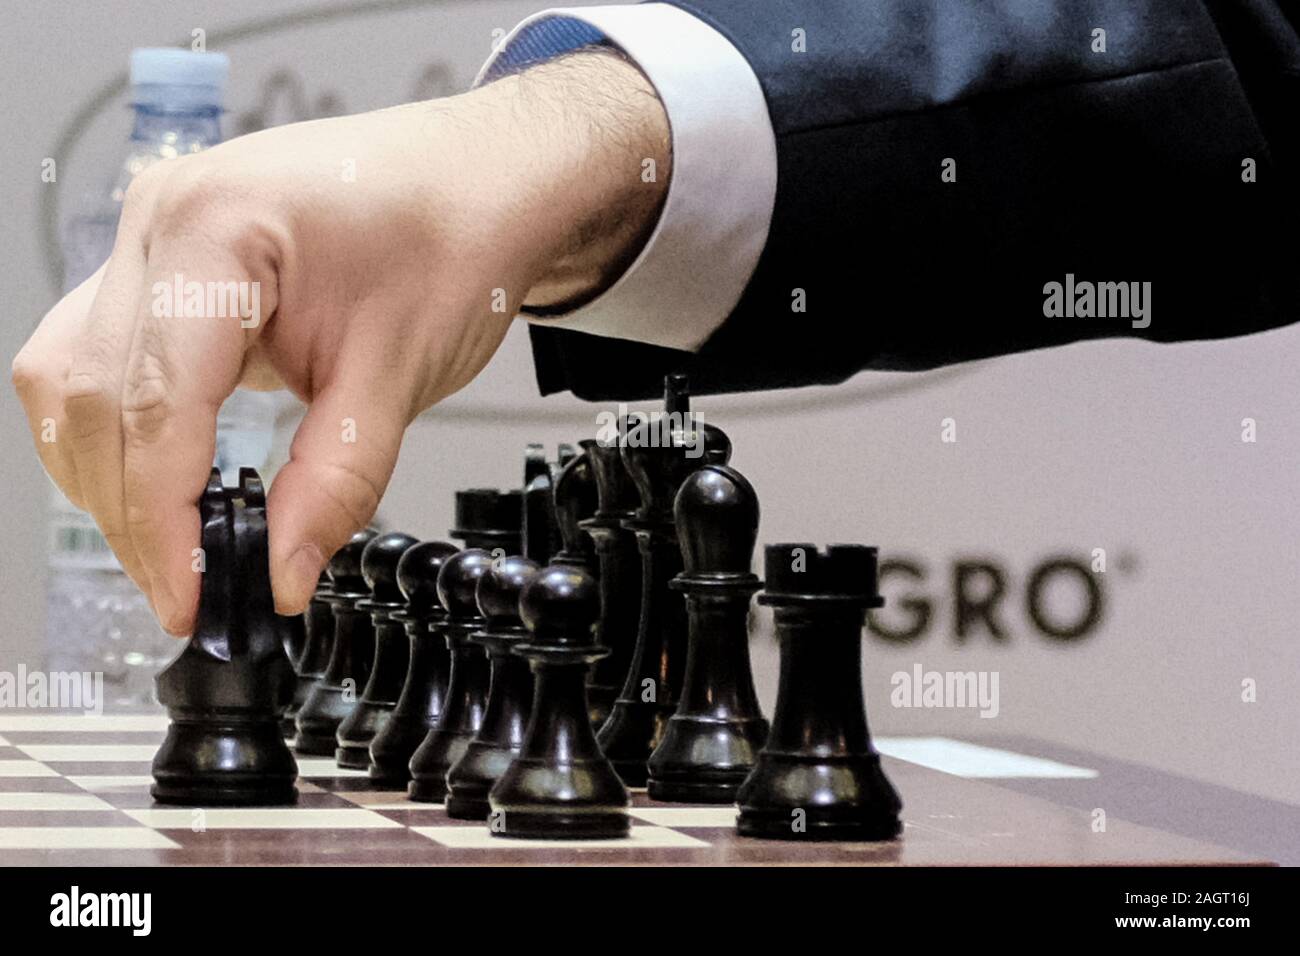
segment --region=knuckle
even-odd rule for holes
[[[25,347],[15,357],[11,365],[11,380],[21,400],[26,403],[44,386],[48,385],[54,376],[45,363],[30,353]]]
[[[113,390],[99,375],[87,372],[75,371],[69,374],[62,391],[62,409],[75,438],[84,438],[106,427],[115,414],[115,396]]]
[[[123,528],[120,533],[121,539],[126,543],[133,543],[135,534],[152,528],[156,509],[143,502],[128,501],[124,504],[123,515]]]
[[[323,483],[321,489],[327,500],[335,506],[355,528],[364,527],[376,511],[382,496],[382,489],[378,488],[372,479],[348,463],[331,463],[327,467],[331,474],[331,480]]]
[[[127,361],[120,397],[120,424],[123,441],[125,445],[138,445],[151,443],[159,437],[173,412],[175,389],[166,340],[159,330],[146,328],[133,354]]]
[[[165,376],[159,371],[151,371],[133,379],[124,392],[122,404],[122,425],[124,439],[129,443],[147,442],[157,437],[168,419],[171,409],[171,387]]]

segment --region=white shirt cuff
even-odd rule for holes
[[[525,26],[544,18],[562,16],[590,23],[635,62],[656,89],[670,122],[673,168],[662,212],[653,233],[634,262],[616,282],[591,302],[560,316],[523,317],[548,326],[694,351],[722,324],[739,301],[766,244],[776,194],[777,168],[775,137],[759,81],[744,57],[720,32],[685,11],[663,3],[550,9],[523,20],[501,43],[475,79],[478,86],[496,59]]]

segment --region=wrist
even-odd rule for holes
[[[513,195],[507,228],[524,268],[525,302],[529,307],[575,307],[601,293],[628,268],[654,229],[667,189],[671,168],[670,134],[667,117],[654,89],[638,68],[613,51],[594,49],[559,58],[489,84],[466,97],[482,96],[479,106],[493,116],[492,130],[513,170],[504,178]]]

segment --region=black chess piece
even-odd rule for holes
[[[446,773],[463,755],[482,723],[490,675],[488,660],[482,646],[471,640],[471,635],[480,630],[484,622],[479,612],[476,597],[477,580],[490,569],[494,559],[488,551],[477,548],[468,548],[447,559],[438,575],[437,593],[448,615],[442,626],[451,659],[449,683],[442,712],[436,724],[413,754],[410,763],[411,779],[408,788],[410,799],[421,802],[441,802],[446,797]]]
[[[633,787],[647,784],[647,759],[659,743],[676,706],[684,674],[687,622],[683,598],[669,589],[669,583],[682,569],[682,557],[674,524],[673,505],[679,487],[691,472],[709,460],[723,465],[730,455],[730,441],[720,429],[698,420],[689,413],[683,376],[669,376],[666,385],[666,416],[644,417],[626,431],[621,448],[622,459],[638,490],[641,505],[624,526],[635,533],[641,558],[641,598],[637,642],[626,680],[598,737],[602,748],[626,784]]]
[[[310,694],[311,690],[326,671],[333,646],[333,616],[331,606],[326,599],[329,593],[329,580],[327,574],[322,570],[316,590],[302,618],[305,641],[299,656],[293,660],[296,676],[296,685],[293,699],[281,720],[282,734],[290,740],[296,735],[296,717]]]
[[[572,445],[562,444],[558,447],[557,462],[548,462],[542,445],[534,443],[527,446],[521,523],[522,545],[521,554],[540,565],[545,565],[562,546],[561,531],[556,513],[553,489],[561,471],[576,456]]]
[[[509,837],[600,839],[621,837],[629,834],[628,792],[598,745],[590,723],[586,695],[586,673],[592,662],[607,652],[595,642],[594,625],[600,608],[596,581],[584,570],[570,566],[549,566],[536,575],[523,590],[519,603],[520,615],[531,636],[515,651],[530,661],[535,677],[533,704],[521,749],[489,794],[489,828],[494,835]]]
[[[579,567],[595,575],[597,570],[594,544],[590,534],[583,526],[583,522],[595,515],[598,507],[598,496],[595,476],[588,449],[596,443],[592,440],[584,440],[580,443],[582,450],[568,460],[556,476],[552,490],[553,507],[560,546],[551,555],[551,563]]]
[[[758,602],[772,606],[780,653],[779,690],[771,731],[753,772],[739,790],[737,829],[742,836],[798,840],[889,840],[901,833],[901,801],[883,771],[869,734],[862,687],[861,638],[867,610],[884,604],[877,590],[877,551],[872,547],[833,544],[821,553],[811,544],[770,544],[765,551],[765,588]]]
[[[305,702],[311,690],[327,670],[333,647],[334,624],[332,608],[328,600],[330,593],[330,582],[326,572],[322,571],[314,594],[303,617],[305,626],[306,642],[301,654],[294,662],[297,678],[294,699],[286,715],[289,724],[281,724],[286,736],[291,738],[296,732],[296,716]]]
[[[438,573],[447,559],[459,551],[456,545],[440,541],[426,541],[409,548],[397,564],[397,583],[407,603],[405,609],[393,612],[389,617],[404,624],[409,644],[409,665],[398,701],[388,720],[371,741],[368,777],[378,785],[406,788],[410,775],[409,764],[413,754],[436,723],[443,706],[450,670],[450,656],[442,626],[447,614],[437,599],[436,584]]]
[[[688,646],[682,695],[660,743],[649,759],[648,795],[655,800],[730,804],[754,766],[769,731],[754,690],[748,643],[748,618],[751,597],[762,584],[750,570],[757,534],[759,510],[758,497],[746,478],[732,467],[709,464],[689,475],[675,500],[675,516],[685,569],[669,586],[686,594],[688,618]]]
[[[341,723],[355,709],[361,688],[366,685],[369,669],[368,663],[373,654],[374,631],[370,613],[356,609],[357,603],[368,598],[370,594],[361,571],[361,555],[365,547],[378,533],[372,529],[365,529],[356,533],[331,559],[328,565],[331,587],[327,598],[334,617],[334,635],[330,660],[325,673],[316,683],[296,717],[297,734],[294,739],[294,750],[303,755],[334,756],[337,745],[336,733]]]
[[[295,672],[295,692],[283,714],[280,722],[282,735],[290,739],[295,732],[294,719],[298,708],[305,699],[305,690],[300,698],[297,689],[302,683],[297,673],[298,663],[306,649],[307,638],[306,631],[306,613],[297,615],[276,615],[275,623],[285,648],[286,654]]]
[[[370,744],[389,719],[403,687],[409,666],[409,645],[403,621],[393,619],[393,613],[403,610],[405,602],[397,582],[397,566],[405,551],[419,542],[415,537],[399,532],[389,532],[372,539],[364,548],[361,561],[362,573],[371,594],[370,599],[357,602],[356,610],[370,613],[374,630],[374,655],[369,677],[357,705],[338,727],[335,757],[339,767],[368,770],[370,763]]]
[[[591,668],[588,692],[593,726],[599,729],[606,721],[629,672],[637,640],[641,595],[641,565],[635,534],[623,526],[624,521],[633,517],[639,502],[636,488],[623,463],[620,452],[620,438],[627,427],[622,420],[619,431],[583,445],[596,487],[598,507],[591,517],[580,520],[579,527],[589,535],[596,553],[601,601],[601,610],[596,632],[597,642],[610,651]]]
[[[486,648],[491,668],[490,683],[481,726],[461,758],[447,772],[446,811],[450,817],[462,819],[487,819],[489,812],[488,793],[520,749],[532,702],[533,680],[527,661],[512,652],[528,635],[519,618],[519,594],[540,569],[536,563],[519,555],[493,561],[492,568],[479,578],[476,591],[477,603],[485,625],[470,638]]]
[[[450,532],[451,537],[462,542],[466,549],[480,548],[501,557],[520,553],[522,545],[522,520],[523,494],[519,490],[501,491],[496,489],[476,488],[455,492],[455,527]]]
[[[306,647],[306,612],[302,614],[288,615],[277,615],[277,627],[280,632],[287,656],[291,664],[296,667]]]
[[[158,698],[167,708],[171,724],[154,760],[152,794],[159,802],[198,805],[272,805],[294,803],[297,766],[281,734],[278,719],[292,697],[295,676],[276,625],[269,575],[265,497],[260,479],[253,469],[241,469],[239,488],[223,488],[220,472],[214,468],[199,504],[204,567],[194,633],[180,653],[157,677]]]

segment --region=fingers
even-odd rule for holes
[[[388,400],[383,393],[400,394],[402,390],[392,376],[365,363],[357,363],[340,370],[340,378],[315,397],[293,440],[289,461],[274,478],[268,500],[271,575],[277,611],[282,614],[299,613],[306,607],[328,558],[372,518],[395,466],[404,429],[410,420],[405,395],[400,402]]]
[[[154,608],[164,628],[175,635],[190,632],[196,615],[200,588],[200,521],[197,506],[214,461],[217,413],[239,379],[246,343],[237,302],[258,301],[258,309],[274,310],[273,292],[262,282],[250,279],[232,254],[213,245],[160,236],[152,243],[127,356],[121,364],[124,376],[120,404],[120,464],[107,450],[95,462],[78,463],[80,475],[105,474],[119,465],[120,490],[116,492],[125,528],[148,583]],[[186,289],[203,291],[203,307],[195,309]]]
[[[50,477],[74,505],[85,510],[84,498],[79,483],[63,406],[64,390],[73,345],[80,336],[106,267],[102,267],[59,301],[43,319],[31,337],[14,359],[12,369],[13,382],[25,410],[40,459]]]
[[[123,499],[123,446],[121,424],[121,401],[127,363],[130,355],[144,263],[139,247],[123,238],[117,245],[79,334],[67,346],[69,365],[63,391],[63,408],[68,428],[68,444],[82,492],[82,507],[91,513],[125,570],[148,595],[149,581],[128,530]]]

